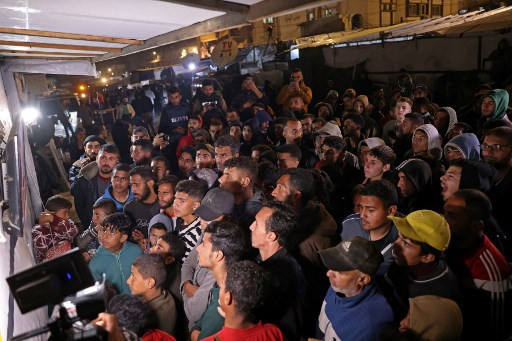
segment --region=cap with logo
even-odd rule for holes
[[[392,216],[387,217],[394,222],[400,234],[409,239],[427,244],[439,251],[444,251],[449,245],[451,235],[449,225],[443,216],[433,211],[427,210],[419,210],[411,213],[403,218]]]
[[[218,187],[210,190],[201,201],[201,205],[193,213],[198,216],[202,219],[206,221],[212,221],[224,214],[231,214],[233,211],[235,202],[233,194],[223,188]]]
[[[324,264],[329,270],[338,271],[343,271],[358,270],[368,275],[373,276],[384,259],[380,251],[374,246],[372,242],[357,235],[356,237],[340,242],[337,246],[319,251],[320,256]]]

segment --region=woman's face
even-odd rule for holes
[[[358,114],[362,114],[364,111],[364,106],[362,102],[360,101],[355,101],[354,104],[353,108]]]

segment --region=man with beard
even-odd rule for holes
[[[186,135],[181,137],[176,150],[176,154],[179,159],[181,152],[181,148],[188,146],[195,146],[195,139],[193,135],[196,131],[202,128],[202,116],[196,113],[189,116],[188,125],[188,130]]]
[[[311,102],[313,95],[311,89],[305,85],[302,72],[300,69],[294,69],[291,76],[290,83],[283,86],[280,91],[276,99],[277,104],[282,105],[283,113],[289,110],[292,103],[291,103],[290,99],[297,96],[300,97],[304,105],[304,111],[307,112],[307,105]]]
[[[153,216],[159,213],[160,208],[155,191],[156,176],[151,171],[150,167],[138,166],[131,170],[129,174],[131,189],[135,199],[124,206],[124,213],[131,219],[132,225],[132,231],[131,239],[138,242],[143,239],[148,239],[148,230],[149,222]]]
[[[162,156],[158,156],[154,158],[153,158],[151,162],[151,167],[152,171],[155,175],[157,177],[157,181],[161,180],[165,177],[169,175],[170,175],[171,171],[170,165],[168,159]]]
[[[326,277],[324,268],[318,256],[317,251],[335,246],[339,241],[338,230],[336,222],[322,203],[314,200],[315,192],[315,183],[312,171],[298,168],[281,170],[272,196],[278,201],[286,203],[293,207],[298,223],[292,234],[288,239],[286,246],[290,253],[296,257],[303,271],[308,287],[309,308],[307,319],[308,329],[311,331],[318,316],[324,295],[328,288],[328,281]]]
[[[305,114],[300,118],[303,130],[303,142],[308,148],[313,150],[314,148],[313,124],[314,116],[310,114]]]
[[[160,212],[170,218],[174,217],[174,211],[173,206],[175,191],[176,186],[179,180],[176,176],[170,175],[161,179],[158,183],[157,193],[158,199],[158,204],[160,208]]]
[[[181,179],[188,179],[190,174],[196,167],[195,159],[196,151],[194,147],[188,146],[184,146],[180,151],[180,155],[178,159],[178,171],[179,169],[178,177]]]
[[[365,124],[365,120],[363,116],[358,114],[352,109],[347,109],[343,115],[343,133],[347,146],[347,151],[353,154],[357,155],[357,150],[360,143],[368,137],[363,134],[363,128]]]
[[[150,166],[153,155],[153,147],[150,141],[141,139],[135,141],[132,145],[131,150],[131,155],[133,162],[132,167],[139,166]]]
[[[498,172],[493,186],[489,194],[489,197],[492,203],[494,215],[498,223],[507,236],[512,237],[512,225],[508,217],[509,201],[510,193],[512,193],[512,128],[506,127],[500,127],[489,130],[485,135],[484,141],[481,146],[482,150],[482,156],[484,160],[496,168]]]
[[[257,178],[258,168],[256,164],[248,157],[242,156],[233,158],[225,162],[223,175],[219,179],[220,187],[224,188],[233,194],[235,198],[235,205],[233,213],[234,220],[248,233],[249,227],[254,220],[257,213],[263,205],[265,200],[263,193],[259,189],[255,188],[255,182]]]
[[[231,105],[236,109],[240,109],[245,102],[252,100],[255,102],[262,102],[266,105],[270,105],[270,99],[266,96],[264,92],[260,91],[250,74],[242,75],[242,82],[241,91],[235,95],[232,101]]]
[[[303,134],[303,130],[301,122],[297,119],[288,119],[284,127],[283,132],[283,136],[286,140],[286,144],[294,144],[298,145],[301,151],[302,156],[298,167],[305,168],[313,168],[315,164],[318,160],[316,154],[302,143]]]
[[[70,184],[74,182],[80,171],[84,167],[88,164],[96,160],[100,147],[106,143],[106,141],[95,135],[90,135],[84,140],[83,145],[85,153],[70,167],[69,172],[69,180]]]
[[[82,168],[76,179],[71,185],[71,193],[74,197],[75,208],[82,224],[85,226],[89,226],[92,219],[93,205],[96,201],[105,191],[107,187],[111,184],[111,180],[113,169],[119,161],[120,156],[117,147],[113,145],[108,144],[101,146],[95,162],[91,162]]]
[[[202,86],[200,90],[198,90],[196,94],[192,99],[192,106],[193,112],[203,111],[204,114],[210,109],[215,107],[225,112],[227,111],[227,107],[226,102],[222,96],[221,92],[219,91],[216,92],[214,88],[214,81],[211,79],[204,79],[202,82]]]

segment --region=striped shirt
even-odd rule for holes
[[[189,254],[191,250],[195,248],[200,238],[201,234],[200,222],[198,218],[188,225],[184,225],[183,219],[178,218],[176,222],[176,229],[179,237],[185,244],[185,249],[186,251],[184,257],[180,261],[181,265]]]

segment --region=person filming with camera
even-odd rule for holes
[[[313,96],[311,88],[307,87],[304,82],[302,71],[299,69],[294,69],[292,72],[289,84],[285,84],[281,89],[276,99],[277,104],[282,105],[282,111],[285,112],[289,111],[290,107],[290,99],[297,96],[301,97],[304,103],[304,109],[307,113],[307,106],[311,101]]]

